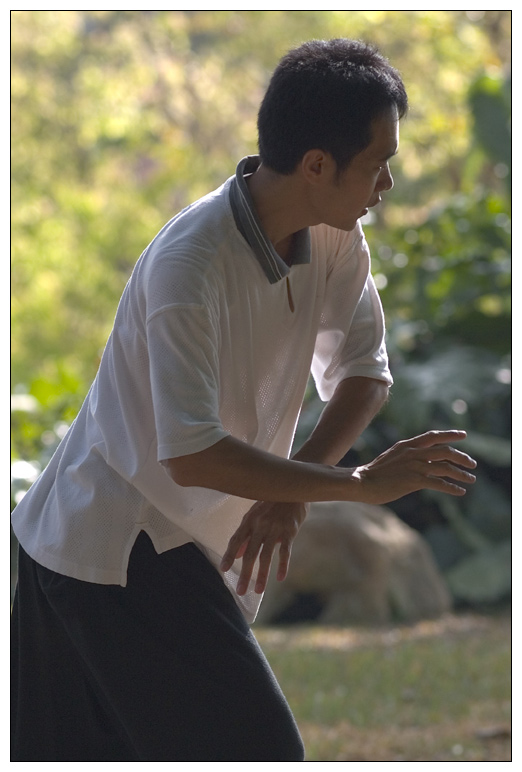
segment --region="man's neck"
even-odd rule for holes
[[[283,260],[287,260],[290,250],[294,233],[308,225],[299,185],[295,175],[280,175],[261,165],[246,180],[258,216],[268,237],[276,250]]]

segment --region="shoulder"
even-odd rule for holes
[[[222,186],[189,205],[167,223],[150,245],[153,254],[161,254],[180,247],[184,248],[188,245],[196,249],[204,250],[210,248],[215,248],[216,244],[229,238],[234,222],[229,197],[230,179]]]
[[[200,199],[183,210],[168,222],[149,245],[140,259],[139,282],[148,299],[149,313],[164,305],[182,302],[184,304],[203,304],[208,301],[208,293],[219,280],[223,258],[233,247],[237,232],[229,202],[227,182],[221,188]]]

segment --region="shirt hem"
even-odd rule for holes
[[[210,434],[197,440],[189,441],[185,441],[181,444],[168,443],[159,445],[157,452],[157,458],[159,462],[186,455],[191,455],[211,447],[230,435],[226,430],[216,428],[212,430]]]
[[[352,377],[366,377],[382,381],[391,386],[393,385],[393,379],[390,372],[366,366],[348,367],[342,371],[341,375],[337,377],[334,383],[325,385],[317,384],[316,386],[318,394],[322,401],[328,401],[333,395],[337,387],[342,381]]]
[[[133,530],[131,536],[122,551],[122,563],[118,569],[99,568],[87,565],[82,565],[64,559],[41,549],[26,548],[20,539],[19,542],[26,553],[36,562],[45,568],[59,574],[78,580],[94,584],[126,586],[129,558],[139,533],[144,530],[150,538],[158,554],[177,548],[193,541],[188,535],[178,536],[173,539],[157,540],[147,527],[140,527]]]

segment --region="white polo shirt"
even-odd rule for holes
[[[369,252],[360,226],[348,234],[321,224],[301,232],[296,239],[291,269],[275,253],[256,216],[243,175],[252,171],[258,162],[255,156],[240,161],[236,175],[215,191],[191,205],[167,223],[142,254],[123,293],[98,374],[77,417],[45,470],[12,513],[13,530],[26,552],[44,566],[68,576],[95,583],[125,585],[129,554],[140,530],[147,531],[158,553],[194,541],[217,567],[229,540],[253,502],[207,489],[175,485],[160,461],[200,451],[229,435],[280,456],[288,457],[311,369],[322,400],[328,400],[341,380],[353,376],[366,376],[391,382],[384,342],[384,323],[380,301],[369,271]],[[238,560],[224,578],[249,622],[255,618],[261,597],[251,587],[244,597],[234,592],[241,565]]]

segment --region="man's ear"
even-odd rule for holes
[[[313,149],[306,152],[301,160],[300,167],[302,175],[307,182],[314,185],[321,183],[331,173],[332,167],[336,167],[331,154],[319,149]]]

